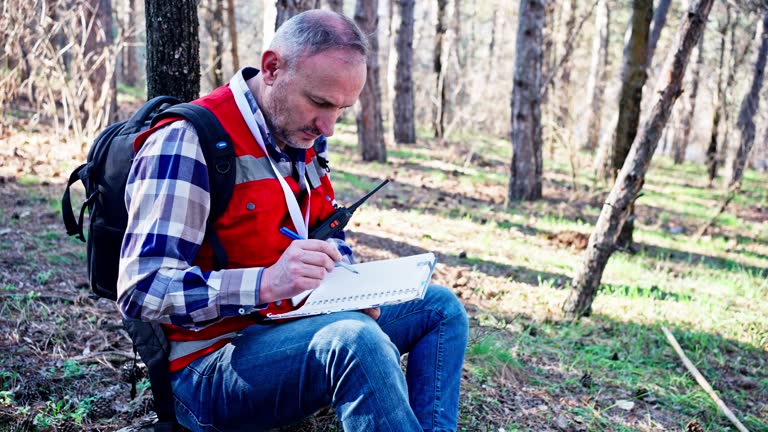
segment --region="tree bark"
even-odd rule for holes
[[[679,135],[673,142],[673,160],[674,164],[680,164],[684,162],[691,135],[692,125],[696,107],[696,99],[698,91],[700,71],[703,63],[703,49],[704,35],[702,35],[697,51],[697,59],[690,71],[691,73],[690,91],[688,92],[687,103],[683,105],[686,109],[682,113],[682,118],[678,129]]]
[[[612,155],[611,172],[612,179],[616,180],[619,171],[622,167],[637,133],[640,116],[643,87],[647,78],[646,65],[648,36],[653,4],[652,0],[633,0],[633,9],[630,27],[630,35],[624,49],[622,72],[622,84],[619,103],[619,113]],[[620,245],[627,248],[631,247],[633,226],[633,210],[630,205],[630,216],[625,224],[619,240]]]
[[[561,36],[563,49],[562,54],[562,61],[559,65],[559,79],[556,83],[558,96],[557,101],[558,108],[556,124],[564,133],[561,135],[566,136],[567,132],[571,130],[571,123],[570,104],[571,100],[570,91],[571,63],[571,57],[570,52],[574,46],[574,41],[578,36],[576,31],[577,0],[567,0],[567,6],[563,12],[566,16],[565,21],[565,25],[561,27],[562,34]]]
[[[768,56],[768,8],[764,12],[760,44],[753,71],[753,77],[749,90],[742,100],[737,121],[737,129],[739,146],[736,150],[731,166],[727,182],[728,193],[737,193],[740,188],[741,182],[748,157],[755,141],[755,122],[754,118],[759,106],[760,94],[764,78],[764,73]]]
[[[675,55],[664,75],[666,83],[651,112],[632,144],[631,149],[601,212],[584,254],[582,263],[572,283],[572,289],[563,306],[563,310],[566,316],[572,319],[590,314],[593,301],[598,290],[604,269],[610,256],[616,248],[616,241],[623,225],[629,215],[629,211],[644,183],[644,179],[672,107],[682,91],[682,83],[688,61],[693,47],[697,45],[703,31],[714,0],[697,0],[688,11],[687,17],[681,28],[673,51]]]
[[[652,26],[648,42],[646,64],[647,68],[651,68],[656,47],[662,31],[665,25],[671,0],[659,0],[653,15]]]
[[[717,92],[714,98],[713,109],[713,120],[710,141],[706,153],[706,160],[708,176],[708,188],[712,187],[717,174],[718,162],[717,158],[718,150],[718,140],[721,112],[725,99],[724,77],[726,68],[725,63],[726,39],[731,17],[730,5],[726,4],[725,19],[721,24],[719,31],[720,37],[720,48],[718,69]]]
[[[138,70],[136,39],[133,35],[135,32],[136,23],[135,22],[135,0],[126,0],[126,9],[124,19],[124,24],[125,30],[132,35],[126,41],[126,45],[123,49],[123,67],[121,71],[121,78],[122,82],[131,87],[135,86],[138,80],[137,75]]]
[[[591,109],[587,111],[587,136],[582,148],[589,150],[597,149],[600,138],[603,98],[605,90],[606,72],[609,62],[608,50],[609,46],[609,32],[610,10],[607,0],[599,0],[595,21],[595,32],[593,38],[593,43],[587,94]]]
[[[200,71],[197,2],[193,0],[180,0],[172,2],[161,0],[146,0],[145,9],[147,36],[147,78],[148,98],[163,95],[174,96],[184,101],[188,101],[198,98],[200,89]]]
[[[83,102],[92,106],[99,103],[97,101],[106,95],[109,99],[105,106],[109,105],[109,122],[116,120],[117,103],[116,94],[116,64],[106,64],[113,57],[107,54],[114,41],[113,32],[113,24],[111,0],[89,0],[86,9],[86,26],[93,20],[93,24],[88,33],[84,47],[86,62],[85,69],[88,73],[88,79],[90,86],[88,99]],[[87,113],[95,113],[95,109],[87,109],[83,108],[82,112],[86,113],[82,118],[84,127],[89,120]]]
[[[275,26],[275,31],[286,21],[292,17],[302,12],[312,9],[318,9],[321,5],[319,0],[277,0],[276,6],[277,12]]]
[[[235,72],[240,69],[239,65],[238,42],[235,8],[234,0],[227,0],[227,17],[229,28],[230,44],[230,52],[233,70]]]
[[[436,88],[437,106],[434,119],[435,138],[442,139],[445,125],[446,92],[445,85],[445,72],[443,69],[443,47],[447,30],[446,19],[446,12],[448,4],[448,0],[437,0],[437,19],[435,41],[433,57],[433,68],[436,78]]]
[[[413,54],[414,12],[415,0],[399,0],[400,7],[401,23],[396,39],[396,43],[398,56],[396,70],[394,110],[394,135],[396,143],[415,143],[416,139],[414,112]]]
[[[522,200],[536,200],[542,197],[542,159],[541,96],[543,52],[543,33],[545,22],[546,0],[520,0],[519,19],[516,40],[516,53],[511,108],[511,141],[513,150],[507,202]]]
[[[378,6],[378,0],[357,0],[354,19],[364,34],[369,35],[369,45],[370,49],[367,61],[367,78],[360,97],[360,107],[357,117],[358,143],[361,156],[364,161],[373,161],[386,162],[386,152],[384,140],[381,104],[381,91],[379,85],[378,42],[377,38],[378,18],[377,12]]]

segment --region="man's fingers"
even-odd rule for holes
[[[303,264],[310,266],[319,267],[323,268],[329,272],[334,268],[335,262],[328,255],[323,252],[312,251],[304,250],[299,257],[299,261]]]
[[[341,254],[335,246],[325,241],[319,240],[312,239],[308,240],[293,241],[293,244],[297,244],[300,248],[304,250],[308,250],[317,252],[321,252],[328,256],[335,262],[340,261],[342,258]]]

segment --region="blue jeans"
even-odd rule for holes
[[[463,306],[449,289],[430,285],[424,300],[383,307],[378,322],[359,312],[345,312],[316,316],[278,324],[253,325],[247,328],[229,344],[213,353],[197,360],[172,376],[177,420],[192,431],[244,431],[265,430],[297,422],[324,407],[332,406],[346,431],[448,431],[457,429],[460,379],[468,332],[468,322]],[[400,368],[400,354],[410,352],[405,377]]]

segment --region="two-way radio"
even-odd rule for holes
[[[338,207],[329,219],[324,221],[309,233],[309,238],[314,239],[325,240],[333,236],[345,228],[350,219],[357,208],[375,193],[390,181],[386,179],[367,194],[349,207]]]

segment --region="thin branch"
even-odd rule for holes
[[[561,68],[570,57],[574,49],[573,46],[584,24],[592,15],[596,6],[599,2],[599,0],[595,0],[589,10],[581,19],[573,34],[568,35],[568,37],[565,48],[565,52],[555,67],[551,70],[549,75],[542,82],[540,93],[540,98],[543,99],[546,97],[549,87]]]
[[[689,360],[673,335],[666,327],[662,326],[662,330],[667,338],[667,339],[678,355],[689,372],[693,375],[697,382],[723,412],[726,416],[740,432],[749,432],[747,428],[737,419],[733,413],[717,395],[711,386],[690,360]]]

